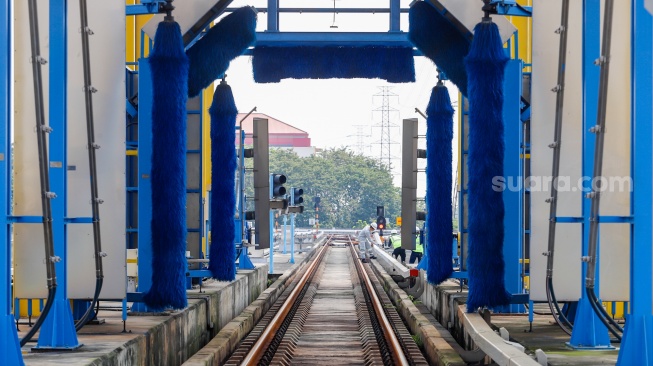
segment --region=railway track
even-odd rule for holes
[[[227,361],[225,365],[429,365],[400,318],[368,264],[361,263],[349,236],[331,236],[318,251],[301,275],[297,275],[293,282],[252,331],[240,344],[232,356]]]

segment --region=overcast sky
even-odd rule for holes
[[[382,86],[389,86],[396,96],[390,98],[390,106],[398,111],[390,114],[391,120],[397,126],[392,129],[393,139],[398,144],[393,145],[395,184],[400,185],[400,164],[401,120],[407,118],[418,118],[420,122],[420,135],[426,134],[426,122],[415,112],[415,108],[425,111],[433,87],[437,82],[437,73],[434,63],[423,57],[415,57],[416,83],[391,84],[379,79],[282,80],[279,84],[257,84],[253,81],[251,57],[243,56],[233,61],[227,72],[227,82],[231,85],[239,112],[246,113],[256,105],[258,113],[264,113],[308,132],[314,146],[324,148],[345,146],[357,152],[358,135],[363,134],[366,147],[362,152],[377,159],[380,155],[380,128],[375,127],[381,120],[381,113],[372,111],[382,105],[382,98],[373,96],[379,93]],[[280,31],[340,32],[345,31],[388,31],[388,14],[336,14],[334,23],[333,14],[293,14],[281,13],[279,23]],[[367,0],[351,0],[345,1],[335,0],[336,7],[384,7],[389,1]],[[231,6],[236,7],[251,5],[262,7],[268,5],[266,0],[235,0]],[[281,7],[300,7],[307,4],[302,0],[280,0]],[[267,13],[258,13],[257,31],[264,31],[267,26]],[[311,0],[311,7],[333,7],[333,0]],[[424,195],[425,184],[424,174],[420,173],[418,195]],[[452,102],[457,103],[457,89],[447,82]],[[407,32],[407,14],[402,14],[401,29]],[[409,1],[402,0],[402,8],[408,7]],[[454,152],[456,149],[456,138],[454,138]],[[425,148],[425,142],[422,138],[421,145]],[[337,29],[329,27],[337,24]],[[418,164],[423,168],[425,163]]]

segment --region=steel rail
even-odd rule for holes
[[[396,335],[387,317],[373,285],[361,262],[357,260],[354,260],[355,265],[367,289],[371,299],[372,304],[388,344],[392,351],[392,355],[396,365],[410,365],[403,351],[401,344]],[[349,242],[349,247],[355,259],[359,256],[357,256],[350,237]]]
[[[333,237],[330,237],[323,245],[319,252],[303,274],[301,278],[275,316],[250,350],[240,365],[257,365],[274,337],[280,326],[285,319],[303,288],[308,280],[317,269]]]

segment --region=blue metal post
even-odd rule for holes
[[[400,0],[390,0],[390,26],[389,28],[390,32],[399,32],[400,30]]]
[[[58,284],[54,302],[41,328],[36,349],[74,349],[82,346],[78,341],[70,305],[67,295],[67,240],[65,219],[67,211],[66,171],[67,163],[66,155],[67,141],[67,0],[50,0],[49,28],[50,42],[49,71],[50,78],[49,93],[49,124],[53,131],[49,137],[49,147],[51,191],[57,194],[57,198],[52,200],[52,225],[54,245],[54,253],[62,259],[55,264],[58,280]]]
[[[292,213],[294,214],[291,214],[291,239],[290,237],[291,243],[291,256],[289,262],[289,263],[294,264],[295,262],[294,256],[295,230],[295,218],[296,214]]]
[[[279,32],[279,0],[268,0],[268,7],[267,11],[268,21],[268,25],[267,32]]]
[[[139,95],[138,122],[138,285],[137,290],[141,293],[148,292],[151,286],[152,266],[151,230],[150,225],[152,214],[151,179],[152,135],[152,118],[151,113],[153,98],[151,71],[147,58],[140,58],[139,63],[139,76],[138,91]],[[133,312],[148,312],[149,310],[143,302],[135,302],[132,307]]]
[[[524,188],[522,184],[523,174],[523,164],[520,156],[523,139],[523,132],[520,108],[522,89],[522,72],[523,65],[522,61],[513,59],[508,62],[505,68],[503,116],[504,128],[504,143],[505,147],[504,160],[504,177],[506,177],[506,186],[503,192],[503,199],[505,208],[504,223],[505,231],[503,247],[503,254],[505,265],[504,280],[507,291],[512,294],[522,293],[521,270],[520,261],[521,257],[523,234],[523,200]],[[524,306],[520,304],[512,304],[495,309],[500,312],[515,313],[521,313],[525,312]]]
[[[283,254],[286,254],[287,233],[287,215],[283,215]]]
[[[248,249],[244,244],[246,241],[245,229],[246,223],[246,208],[245,185],[244,181],[245,177],[244,143],[246,134],[241,128],[238,128],[240,141],[239,150],[239,172],[240,176],[239,183],[239,195],[240,205],[239,214],[241,219],[238,227],[239,235],[241,239],[239,244],[241,249],[238,261],[238,269],[248,270],[250,269],[254,269],[255,267],[248,255]]]
[[[583,68],[582,72],[583,78],[583,142],[582,173],[583,177],[591,177],[593,173],[593,158],[595,146],[595,137],[588,132],[589,127],[595,125],[597,119],[599,80],[600,69],[594,65],[594,60],[600,56],[600,33],[601,29],[600,0],[583,0]],[[578,304],[573,330],[569,345],[575,348],[610,348],[611,346],[607,328],[597,317],[584,291],[587,264],[582,262],[581,297]],[[583,220],[582,225],[583,234],[582,239],[582,256],[587,256],[589,237],[590,200],[585,198],[584,194],[589,191],[590,182],[584,182],[582,205]],[[599,260],[597,255],[597,270],[596,289],[599,289]]]
[[[274,211],[270,209],[269,214],[269,233],[270,237],[269,260],[269,273],[272,274],[274,273],[274,258],[273,260],[274,254]],[[274,185],[273,178],[273,174],[270,174],[269,181],[269,198],[271,199],[273,196],[273,189]]]
[[[11,0],[3,0],[0,6],[0,26],[2,30],[0,38],[0,48],[2,56],[0,58],[0,93],[2,97],[0,104],[0,115],[4,122],[0,127],[0,206],[4,211],[0,216],[0,227],[2,231],[0,237],[0,352],[8,365],[24,365],[16,328],[11,311],[11,299],[12,295],[11,282],[11,235],[10,224],[7,219],[11,209],[10,205],[11,191],[11,155],[10,148],[11,94],[12,87],[11,68],[12,51],[11,46]]]
[[[631,235],[630,270],[630,312],[626,316],[626,324],[617,363],[618,366],[636,365],[653,365],[653,311],[651,290],[653,286],[652,261],[652,248],[653,234],[651,229],[653,200],[652,184],[653,178],[651,160],[653,141],[653,131],[652,127],[653,115],[651,104],[653,97],[653,64],[652,60],[653,38],[653,19],[644,7],[644,0],[632,0],[633,12],[631,38],[631,68],[632,72],[631,91],[632,95],[631,104],[631,152],[633,184],[634,189],[631,195],[631,205],[633,209],[634,223]]]

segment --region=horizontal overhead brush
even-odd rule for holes
[[[258,83],[274,83],[286,79],[330,79],[334,78],[349,79],[355,78],[382,79],[392,83],[415,82],[415,72],[412,47],[386,47],[378,46],[356,47],[330,46],[317,47],[313,46],[299,46],[297,47],[256,47],[253,52],[253,68],[254,80]]]

